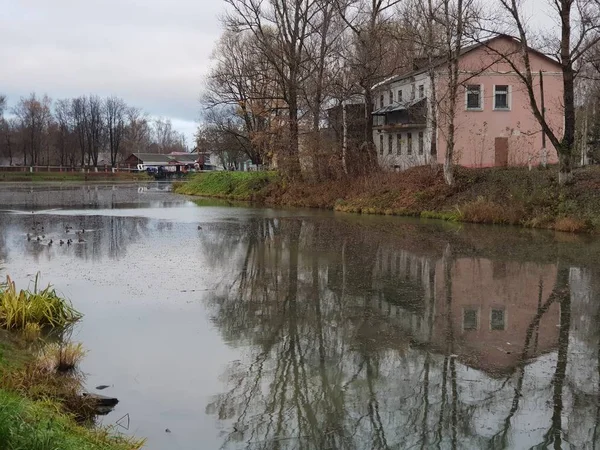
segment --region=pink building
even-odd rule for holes
[[[541,128],[531,111],[528,94],[522,82],[511,66],[499,54],[508,56],[517,66],[521,66],[518,44],[509,36],[498,36],[482,44],[477,44],[464,49],[459,59],[460,83],[455,120],[456,128],[455,163],[467,167],[484,167],[526,165],[557,162],[557,153],[548,139],[544,140]],[[434,85],[436,90],[437,120],[433,121],[432,84],[428,65],[387,80],[374,87],[374,139],[381,167],[401,169],[436,162],[443,163],[446,151],[447,89],[447,65],[442,61],[434,67]],[[560,134],[563,124],[562,95],[562,75],[558,62],[530,48],[529,53],[538,103],[541,104],[540,72],[543,76],[545,115],[551,127]]]

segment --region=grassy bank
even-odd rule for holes
[[[66,300],[62,298],[51,288],[18,291],[9,277],[6,283],[0,285],[0,449],[63,450],[127,450],[139,448],[142,443],[113,435],[108,430],[80,425],[93,419],[95,412],[93,401],[82,395],[83,375],[75,369],[85,353],[81,345],[63,339],[65,328],[82,317]],[[56,341],[50,344],[41,339],[42,334],[52,331]]]
[[[271,205],[323,208],[356,213],[417,216],[463,222],[516,225],[533,228],[542,228],[573,232],[600,232],[600,167],[593,166],[575,170],[573,184],[559,187],[555,168],[543,169],[512,168],[474,169],[457,168],[455,185],[450,187],[444,183],[441,167],[420,167],[399,173],[378,173],[367,176],[326,182],[286,182],[275,173],[245,173],[229,172],[198,174],[188,182],[176,186],[175,191],[179,193],[239,200],[249,200]]]
[[[108,181],[146,181],[151,179],[146,173],[128,173],[120,172],[116,173],[94,172],[89,173],[75,172],[0,172],[0,182],[64,182],[75,181],[79,182]]]
[[[189,178],[187,182],[174,184],[174,190],[178,193],[189,195],[197,195],[225,199],[243,201],[264,201],[269,190],[275,186],[281,185],[281,181],[275,172],[215,172],[198,174]]]

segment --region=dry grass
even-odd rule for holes
[[[467,222],[487,224],[522,224],[525,214],[522,208],[517,204],[513,204],[507,207],[481,197],[476,200],[464,204],[459,207],[463,221]]]
[[[37,356],[36,363],[39,369],[48,372],[68,372],[73,371],[85,356],[87,352],[80,343],[66,342],[68,343],[52,343],[44,346]]]
[[[582,232],[587,231],[589,227],[587,223],[583,220],[570,217],[563,217],[557,219],[554,224],[553,228],[557,231],[568,232],[574,233],[575,232]]]

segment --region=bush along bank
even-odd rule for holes
[[[17,290],[14,282],[7,276],[7,281],[0,285],[0,449],[63,450],[127,450],[141,448],[144,442],[112,434],[110,429],[93,427],[93,420],[98,408],[93,399],[83,395],[83,375],[76,369],[85,352],[81,344],[70,342],[67,338],[69,326],[81,318],[81,314],[77,312],[67,300],[61,297],[50,287],[39,290],[36,281],[34,290]],[[52,335],[53,342],[47,345],[41,337],[45,334]]]
[[[322,208],[346,212],[369,214],[403,215],[463,222],[515,225],[533,228],[543,228],[569,232],[600,232],[600,167],[592,166],[575,170],[573,183],[559,187],[556,167],[544,169],[509,168],[475,169],[457,168],[455,185],[445,185],[441,167],[424,166],[397,173],[378,172],[369,175],[322,182],[290,182],[273,172],[220,172],[196,174],[189,182],[176,185],[174,191],[183,194],[260,202],[269,205]]]

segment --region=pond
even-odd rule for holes
[[[253,208],[208,200],[196,201],[170,193],[168,184],[153,183],[140,185],[0,185],[0,275],[9,274],[25,288],[39,271],[43,283],[50,282],[85,314],[71,336],[90,350],[82,364],[88,390],[120,399],[116,409],[99,421],[122,432],[148,438],[147,449],[381,449],[430,448],[455,449],[594,448],[600,443],[600,240],[595,237],[487,226],[474,226],[388,217],[366,217],[318,211]],[[26,239],[34,224],[44,227],[43,237]],[[95,391],[97,385],[109,385],[105,391]],[[73,245],[59,245],[71,237]]]

